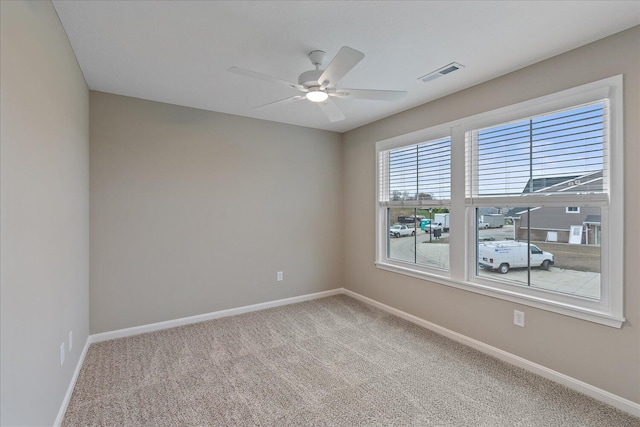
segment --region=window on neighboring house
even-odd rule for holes
[[[617,327],[623,323],[622,196],[622,78],[618,76],[552,95],[388,140],[378,142],[378,189],[376,265],[381,268]],[[401,233],[391,229],[406,222],[412,229]]]

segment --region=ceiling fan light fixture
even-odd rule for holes
[[[325,92],[318,89],[312,89],[307,92],[305,96],[309,101],[318,103],[327,100],[328,96],[329,95]]]

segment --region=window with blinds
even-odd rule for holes
[[[380,181],[379,201],[385,206],[424,206],[448,204],[451,197],[451,139],[448,137],[379,152]]]
[[[467,203],[474,199],[494,197],[503,198],[519,198],[539,195],[556,196],[595,194],[605,193],[607,188],[606,175],[607,154],[606,149],[608,133],[607,122],[607,101],[600,101],[594,103],[472,131],[466,133],[467,151],[467,176],[466,189]]]
[[[601,80],[448,122],[376,142],[376,266],[381,269],[507,300],[614,327],[620,327],[624,321],[624,231],[623,76],[614,76]]]

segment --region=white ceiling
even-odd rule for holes
[[[640,1],[268,1],[79,1],[53,0],[54,5],[69,38],[90,89],[208,110],[340,132],[344,132],[532,64],[631,27],[640,24]],[[313,68],[306,54],[313,50],[325,50],[330,60],[344,44],[365,53],[365,58],[339,82],[338,87],[408,91],[408,95],[401,101],[388,102],[353,99],[334,99],[347,119],[331,124],[317,106],[306,100],[257,110],[251,108],[298,94],[294,89],[226,72],[234,65],[297,83],[298,74]],[[463,64],[466,68],[428,83],[417,78],[454,61]]]

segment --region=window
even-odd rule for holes
[[[562,209],[567,197],[576,195],[593,206],[585,208],[600,217],[600,209],[608,205],[608,200],[601,196],[607,193],[604,170],[607,140],[608,100],[599,101],[467,132],[467,185],[468,205],[479,211],[490,209],[481,199],[492,197],[494,210],[504,212],[514,223],[506,233],[495,233],[479,228],[476,243],[478,258],[476,277],[517,286],[526,286],[596,300],[600,300],[601,282],[601,255],[599,246],[585,249],[578,246],[585,244],[582,219],[573,215],[565,218],[565,213],[581,213],[581,206]],[[498,224],[488,222],[496,217],[489,215],[485,224],[502,227],[504,214],[498,217]],[[549,233],[555,233],[553,243],[548,243]],[[503,273],[504,277],[496,276],[493,272]],[[486,236],[491,236],[491,242],[486,242]],[[533,244],[543,245],[544,251]],[[530,255],[525,255],[528,246]]]
[[[429,269],[449,270],[449,245],[445,244],[448,238],[451,189],[451,137],[442,137],[379,152],[381,169],[380,190],[380,201],[389,231],[386,243],[386,253],[388,259],[418,267]]]
[[[623,314],[622,145],[622,77],[618,76],[573,89],[377,143],[378,161],[378,183],[376,265],[380,268],[616,327],[624,321]],[[395,231],[391,229],[406,223],[411,230]]]

